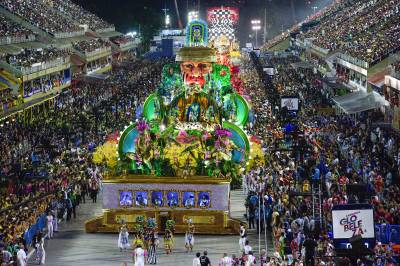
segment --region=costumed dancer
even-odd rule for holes
[[[157,264],[157,255],[156,251],[157,247],[157,240],[155,235],[154,232],[151,236],[150,240],[148,244],[148,253],[147,262],[150,264]]]
[[[145,260],[147,256],[147,251],[142,248],[142,245],[138,244],[133,253],[134,265],[135,266],[144,266],[145,264]]]
[[[173,238],[173,234],[171,230],[170,229],[166,229],[164,237],[164,244],[165,250],[167,255],[172,253],[173,243],[174,242]]]
[[[33,240],[32,244],[35,249],[35,258],[36,262],[40,265],[45,264],[45,255],[44,244],[44,240],[41,232],[38,230],[33,239]]]
[[[190,219],[186,222],[188,222],[188,228],[185,235],[185,242],[186,252],[192,251],[193,250],[194,242],[194,237],[195,227],[192,221],[192,219]]]
[[[130,246],[128,236],[129,238],[129,234],[127,226],[125,223],[123,223],[120,229],[118,241],[118,247],[120,250],[120,251],[128,249]]]
[[[156,223],[155,219],[151,218],[148,219],[147,227],[148,233],[147,252],[148,253],[147,262],[150,264],[156,264],[157,262],[157,256],[156,251],[158,244],[158,235],[156,231]]]
[[[144,245],[144,243],[140,232],[135,232],[133,243],[133,245],[132,245],[135,250],[138,246],[139,246],[143,247]]]
[[[174,245],[173,231],[173,227],[175,222],[172,220],[168,220],[166,223],[166,228],[164,238],[164,244],[165,250],[167,255],[172,253],[173,243]]]
[[[246,229],[243,223],[241,223],[240,226],[240,231],[239,248],[240,252],[243,252],[244,251],[244,247],[246,243],[247,238],[247,234]]]

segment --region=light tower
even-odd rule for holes
[[[258,19],[256,19],[251,21],[252,26],[252,30],[255,31],[255,37],[256,35],[255,44],[255,48],[259,47],[258,46],[258,32],[261,28],[261,21]]]
[[[192,11],[188,12],[188,23],[192,22],[191,21],[199,19],[199,12],[197,11]]]
[[[165,28],[168,28],[170,24],[170,16],[166,13],[170,10],[169,9],[165,7],[165,8],[162,9],[163,12],[164,10],[164,16],[165,20],[164,18],[165,24]]]

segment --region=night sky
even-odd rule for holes
[[[267,17],[268,33],[267,37],[271,38],[280,33],[282,29],[288,28],[296,21],[298,22],[314,12],[312,7],[317,5],[318,9],[333,1],[331,0],[199,0],[177,0],[182,23],[185,25],[188,10],[192,10],[196,8],[199,1],[201,17],[205,19],[205,10],[209,7],[225,5],[226,6],[235,6],[240,8],[240,19],[238,27],[238,37],[241,42],[241,47],[246,42],[250,41],[249,35],[252,34],[251,29],[250,20],[256,18],[264,20],[264,10],[267,6]],[[162,27],[164,14],[162,9],[166,7],[171,17],[172,27],[178,27],[177,16],[175,11],[174,0],[72,0],[115,25],[118,31],[125,33],[129,31],[138,30],[140,25],[140,29],[147,39],[155,33]]]

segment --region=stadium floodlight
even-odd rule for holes
[[[188,23],[189,23],[194,20],[197,20],[199,17],[199,12],[197,11],[191,11],[189,12],[188,13]]]
[[[137,32],[135,31],[131,31],[133,32],[129,32],[125,35],[128,36],[133,37],[133,38],[137,36]]]
[[[255,39],[256,37],[255,44],[256,49],[258,46],[258,31],[261,30],[261,21],[258,19],[253,19],[255,20],[251,20],[252,28],[253,31],[255,31]]]
[[[313,14],[315,14],[317,9],[319,8],[317,6],[313,6],[311,7],[313,10]]]

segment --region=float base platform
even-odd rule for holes
[[[230,179],[205,176],[175,177],[142,176],[134,175],[123,175],[116,177],[107,177],[103,182],[103,215],[86,221],[85,228],[87,233],[118,233],[122,220],[127,224],[129,231],[133,231],[137,222],[137,218],[141,216],[145,218],[154,218],[157,223],[157,228],[160,233],[164,232],[166,221],[170,219],[175,220],[175,233],[185,233],[188,227],[187,220],[191,220],[195,226],[197,234],[238,234],[240,229],[240,221],[229,217],[230,187]],[[169,206],[172,201],[176,202],[174,207]]]

